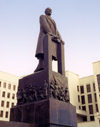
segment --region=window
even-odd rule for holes
[[[83,119],[83,121],[87,121],[87,117],[84,116]]]
[[[99,112],[98,108],[98,104],[94,105],[96,106],[96,112]]]
[[[3,111],[0,111],[0,117],[3,117]]]
[[[88,96],[88,103],[92,103],[92,95],[90,93]]]
[[[100,87],[98,88],[99,90],[100,93]]]
[[[1,86],[1,80],[0,82],[0,88]]]
[[[85,104],[85,96],[81,96],[81,100],[82,104]]]
[[[13,86],[13,90],[15,91],[16,90],[16,86],[14,84]]]
[[[93,105],[89,105],[89,113],[92,114],[93,114]]]
[[[79,109],[81,109],[81,106],[79,106]]]
[[[94,94],[95,102],[97,102],[97,97],[96,93]]]
[[[9,102],[7,102],[6,105],[7,108],[9,108]]]
[[[10,98],[10,93],[7,93],[7,98]]]
[[[6,88],[6,82],[3,83],[3,88]]]
[[[97,79],[99,87],[100,87],[100,73],[98,76],[97,74]]]
[[[78,102],[80,102],[80,96],[78,94]]]
[[[90,121],[94,121],[94,116],[90,116]]]
[[[6,118],[8,118],[8,112],[6,110],[5,117]]]
[[[84,86],[80,86],[80,89],[81,93],[84,93]]]
[[[94,82],[93,85],[93,90],[96,91],[95,84]]]
[[[4,101],[1,101],[1,107],[4,107]]]
[[[86,88],[87,86],[87,92],[91,92],[90,84],[87,84]]]
[[[97,74],[97,78],[99,90],[100,93],[100,73],[98,76]]]
[[[14,103],[12,103],[12,107],[14,107]]]
[[[86,111],[86,106],[82,106],[82,110]]]
[[[5,91],[2,92],[2,97],[5,97]]]
[[[15,94],[13,92],[12,97],[12,99],[15,99]]]
[[[11,89],[11,84],[8,84],[8,89]]]
[[[79,93],[79,86],[77,86],[77,90]]]

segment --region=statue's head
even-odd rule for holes
[[[45,14],[49,16],[51,16],[52,12],[52,9],[50,8],[46,8],[45,10]]]

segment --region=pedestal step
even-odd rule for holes
[[[23,123],[19,122],[12,122],[0,121],[0,127],[38,127],[36,125],[32,124]]]
[[[29,104],[21,105],[22,106],[17,106],[11,109],[11,115],[10,120],[13,121],[29,123],[32,123],[38,125],[38,127],[77,127],[76,112],[76,108],[72,105],[69,103],[64,102],[60,101],[59,101],[55,99],[49,98],[51,99],[47,99],[42,101]]]

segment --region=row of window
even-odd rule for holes
[[[90,121],[94,121],[94,116],[90,116]],[[84,122],[87,121],[87,117],[84,116],[83,119]]]
[[[82,94],[81,99],[80,101],[80,96],[78,94],[78,102],[82,101],[80,102],[83,104],[85,104],[85,95],[83,95]],[[87,95],[88,103],[92,103],[93,102],[92,95],[93,94],[89,94]],[[97,102],[97,94],[95,92],[94,95],[95,102]]]
[[[77,86],[77,91],[79,92],[80,91],[80,93],[83,94],[84,92],[84,86],[80,86],[80,90],[79,89],[79,86]],[[91,85],[89,84],[86,85],[87,92],[91,92]],[[95,84],[94,82],[93,85],[93,90],[96,91]]]
[[[7,94],[7,98],[10,98],[15,99],[15,94],[13,93],[11,97],[11,93],[8,92]],[[4,90],[2,93],[2,97],[6,97],[6,92]]]
[[[3,101],[2,99],[1,103],[1,107],[4,107],[5,106],[5,102],[6,104],[6,108],[9,108],[10,106],[10,102],[6,101],[8,102]],[[13,107],[14,105],[14,103],[11,103],[11,107]]]
[[[0,113],[0,117],[4,117],[4,111],[1,110]],[[7,110],[5,113],[5,118],[8,118],[9,112]]]
[[[93,110],[93,105],[88,105],[89,113],[89,114],[93,114],[94,113]],[[86,111],[86,106],[81,106],[83,107],[79,106],[79,109],[83,108],[81,109],[85,111]],[[98,104],[95,104],[96,112],[100,111],[98,109]]]
[[[12,85],[11,84],[7,84],[5,81],[3,84],[3,88],[6,88],[11,89]],[[13,85],[13,89],[15,92],[16,88],[16,85]],[[0,88],[1,86],[1,80],[0,82]]]

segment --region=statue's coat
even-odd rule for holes
[[[43,49],[43,40],[45,35],[49,33],[51,33],[51,34],[59,36],[61,39],[61,37],[57,29],[55,21],[49,16],[45,15],[41,15],[40,18],[40,31],[38,39],[37,47],[36,51],[36,55],[34,56],[38,57],[39,55],[44,54]]]

